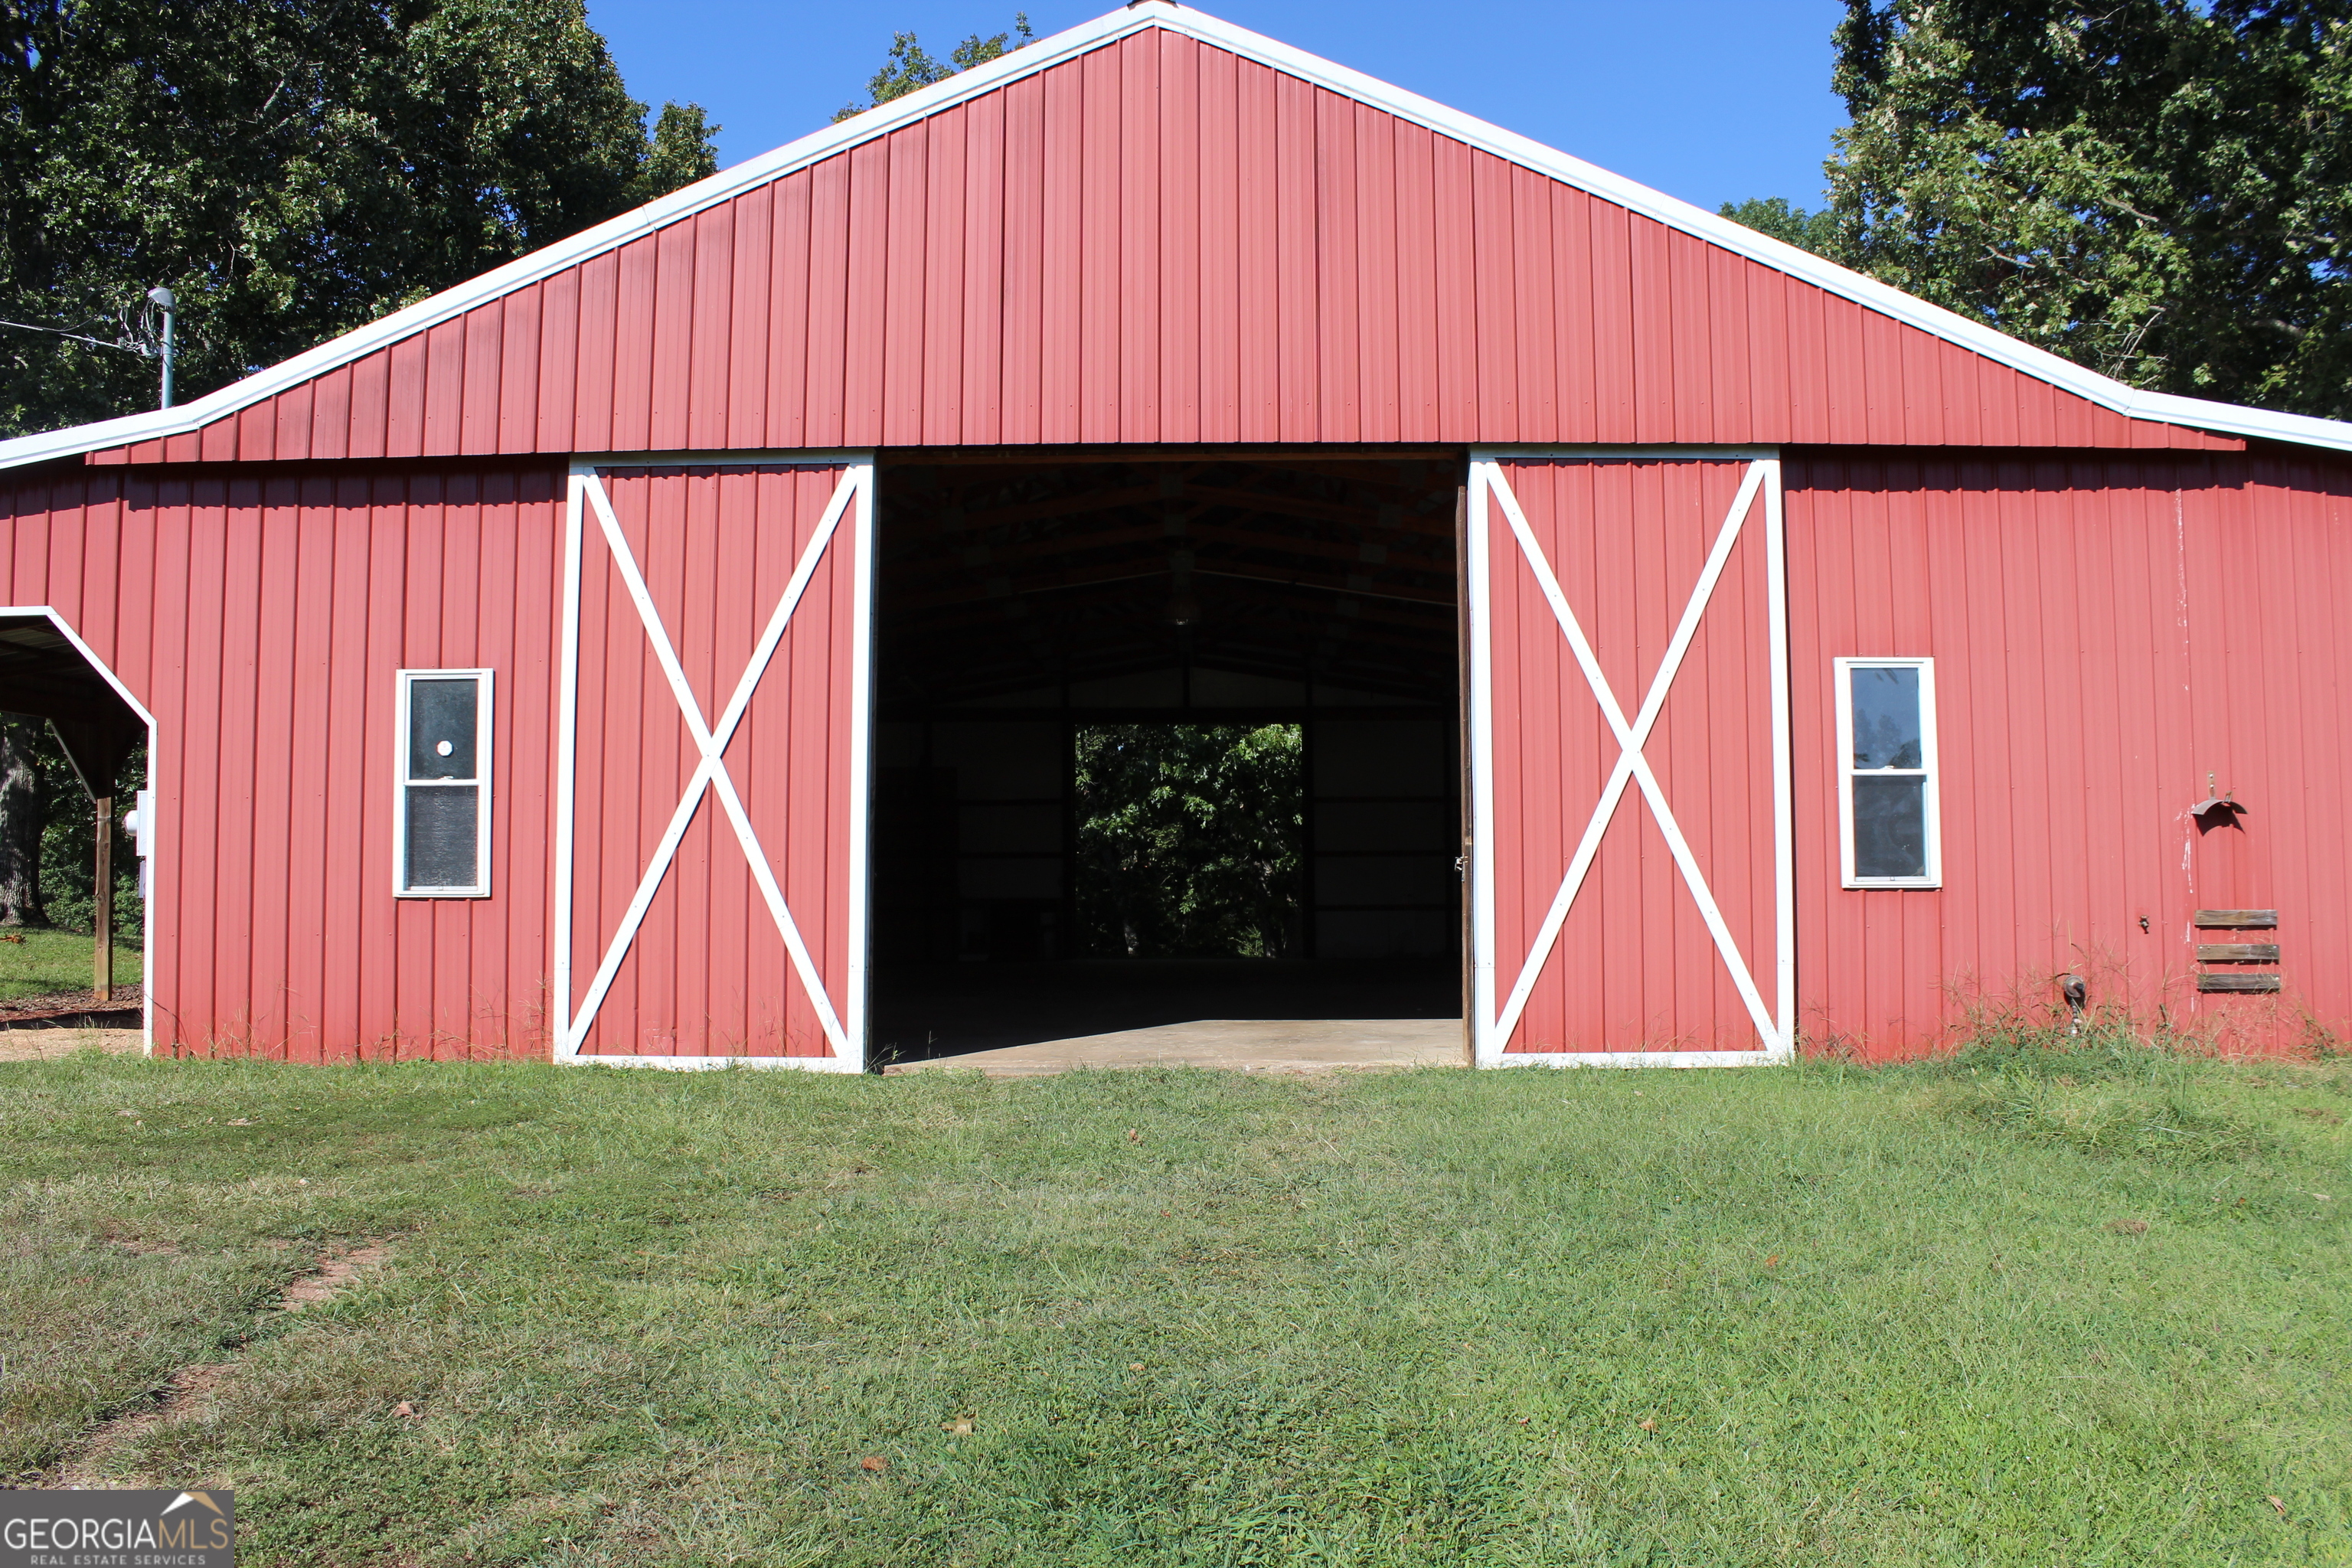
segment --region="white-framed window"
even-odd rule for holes
[[[1845,888],[1932,888],[1940,886],[1939,800],[1933,660],[1926,658],[1855,658],[1834,659],[1840,788],[1842,882]]]
[[[396,672],[397,760],[395,894],[402,897],[486,897],[489,895],[492,732],[492,672],[487,669],[403,669]]]

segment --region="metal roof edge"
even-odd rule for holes
[[[1131,4],[815,132],[483,274],[183,405],[0,441],[1,468],[187,433],[548,276],[940,110],[979,96],[1148,27],[1162,27],[1291,74],[1589,193],[1888,316],[2128,417],[2329,449],[2352,451],[2352,424],[2137,389],[1840,265],[1466,113],[1171,0],[1132,0]]]
[[[1161,25],[1289,72],[1621,205],[1891,317],[2127,416],[2352,451],[2352,423],[2137,389],[1779,239],[1444,104],[1168,0],[1137,0],[1161,14]]]
[[[1137,6],[1107,14],[816,132],[545,247],[184,405],[0,441],[0,468],[187,433],[476,308],[759,186],[879,137],[913,120],[980,95],[1164,21],[1163,0],[1139,0]]]

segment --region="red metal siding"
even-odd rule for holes
[[[2352,1030],[2352,847],[2345,826],[2352,753],[2339,713],[2352,650],[2336,608],[2352,596],[2352,464],[2275,456],[1918,456],[1813,452],[1787,458],[1801,1027],[1809,1040],[1884,1057],[1932,1047],[1981,1009],[2048,1007],[2057,973],[2087,974],[2095,1001],[2233,1047]],[[26,475],[0,495],[0,604],[54,605],[159,720],[152,974],[158,1045],[290,1056],[533,1054],[546,1049],[549,868],[562,504],[554,469],[455,468],[440,472]],[[1627,801],[1517,1041],[1517,1046],[1741,1044],[1748,1020],[1639,801]],[[1623,703],[1645,688],[1736,464],[1512,464],[1513,483]],[[820,1049],[735,847],[709,810],[590,1048]],[[1770,968],[1767,802],[1749,762],[1765,752],[1754,535],[1741,543],[1647,752],[1761,986]],[[729,758],[838,1009],[846,978],[842,652],[849,575],[837,563],[819,580]],[[1496,948],[1513,969],[1615,752],[1546,606],[1497,538],[1494,619],[1498,748],[1515,748],[1496,804],[1504,889]],[[822,504],[831,474],[614,479],[621,508],[706,707],[717,707],[778,572]],[[1854,891],[1839,887],[1832,660],[1841,655],[1924,655],[1937,659],[1945,880],[1938,890]],[[392,898],[392,670],[405,666],[498,669],[494,898],[478,901]],[[672,700],[608,580],[592,574],[604,629],[583,741],[583,777],[628,805],[587,804],[598,882],[575,949],[593,965],[598,922],[625,901],[685,765]],[[2276,908],[2285,989],[2278,999],[2197,994],[2195,910]],[[2201,833],[2185,813],[2212,776],[2249,807],[2239,823]],[[729,487],[792,490],[747,513]]]
[[[0,604],[53,606],[157,719],[151,966],[156,1047],[302,1058],[543,1054],[548,1047],[555,735],[564,512],[561,473],[534,469],[165,478],[123,473],[24,480],[0,495]],[[585,1042],[589,1053],[833,1055],[715,796],[707,796]],[[838,1017],[847,1007],[853,516],[818,567],[725,757]],[[841,476],[826,468],[608,476],[617,514],[707,718],[717,720]],[[697,759],[638,617],[591,523],[584,561],[574,989],[584,991]],[[394,671],[403,668],[488,668],[496,671],[492,898],[399,900],[393,893]]]
[[[2352,647],[2336,607],[2352,596],[2352,466],[2279,458],[2043,458],[1973,461],[1818,455],[1788,465],[1801,1013],[1808,1037],[1884,1057],[1937,1044],[1974,1013],[2052,1005],[2054,976],[2071,970],[2087,976],[2095,1001],[2231,1046],[2278,1046],[2303,1038],[2306,1024],[2352,1033],[2352,847],[2346,833],[2352,748],[2341,719]],[[1935,890],[1850,890],[1840,888],[1832,664],[1840,656],[1932,656],[1937,661],[1945,885]],[[2198,909],[2278,909],[2280,997],[2198,994],[2194,944],[2267,937],[2193,929]],[[2205,795],[2208,773],[2249,806],[2236,825],[2200,833],[2186,808]]]
[[[1984,1011],[2047,1008],[2060,972],[2085,973],[2095,1001],[2231,1047],[2352,1032],[2352,746],[2339,715],[2352,658],[2352,463],[2239,453],[2232,439],[2130,419],[1591,195],[1223,51],[1150,30],[935,115],[526,287],[205,428],[91,460],[223,464],[221,469],[26,475],[0,491],[0,604],[54,605],[159,718],[152,968],[158,1046],[292,1056],[535,1054],[547,1049],[555,705],[564,513],[560,467],[518,454],[960,445],[1413,442],[1787,445],[1800,1032],[1874,1057],[1927,1049]],[[1629,791],[1507,1049],[1748,1047],[1752,1023],[1638,789]],[[706,799],[585,1043],[591,1054],[830,1054],[718,802]],[[1746,531],[1645,752],[1758,986],[1771,999],[1774,921],[1762,534]],[[837,1015],[847,1013],[852,570],[837,540],[727,757]],[[1530,524],[1624,707],[1636,710],[1744,465],[1656,458],[1507,465]],[[1498,984],[1509,989],[1616,755],[1616,744],[1501,518],[1492,549]],[[707,715],[717,712],[840,473],[837,469],[623,472],[606,482]],[[635,611],[592,527],[584,570],[574,992],[593,974],[697,759]],[[1904,892],[1840,888],[1832,658],[1919,654],[1937,659],[1945,885]],[[392,897],[393,670],[404,666],[498,669],[494,898],[402,901]],[[2275,999],[2196,992],[2195,910],[2278,908],[2285,990]],[[2211,776],[2249,811],[2206,830],[2185,814]]]
[[[1582,192],[1234,55],[1154,28],[1097,49],[702,211],[195,433],[92,456],[93,462],[515,453],[1120,442],[1800,443],[2239,448],[2238,441],[2125,416]]]
[[[151,772],[158,814],[150,978],[157,1047],[321,1058],[543,1053],[556,598],[561,580],[561,474],[537,468],[439,474],[150,479],[131,472],[21,480],[0,495],[0,604],[54,606],[158,720]],[[392,896],[394,670],[403,667],[488,667],[497,670],[492,899],[399,901]]]
[[[1501,1045],[1508,1052],[1759,1048],[1759,1037],[1637,782],[1625,789],[1517,1026]],[[1760,498],[1737,538],[1643,751],[1768,1009],[1774,1004],[1775,894],[1767,537]],[[1496,987],[1499,1003],[1517,982],[1619,757],[1619,744],[1500,505],[1487,518],[1491,590]],[[1727,460],[1527,461],[1501,465],[1535,539],[1626,719],[1637,718],[1749,465]]]
[[[716,792],[705,794],[583,1041],[586,1055],[834,1056]],[[854,516],[841,523],[801,599],[723,756],[750,820],[839,1018],[847,1014],[849,946],[851,624],[854,616]],[[843,475],[837,468],[618,471],[603,477],[622,531],[707,724],[718,724]],[[572,942],[575,1001],[586,994],[700,759],[628,589],[591,517],[583,547]]]

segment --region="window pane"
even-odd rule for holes
[[[457,679],[418,679],[410,683],[410,750],[408,776],[421,779],[477,777],[475,753],[479,686],[474,678]]]
[[[405,889],[468,888],[478,885],[477,868],[477,831],[479,787],[409,785],[408,792]]]
[[[1853,762],[1855,769],[1916,768],[1924,766],[1917,668],[1851,668]]]
[[[1855,876],[1862,878],[1918,878],[1927,876],[1925,803],[1926,780],[1919,776],[1872,777],[1857,775],[1852,782]]]

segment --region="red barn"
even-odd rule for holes
[[[2229,1045],[2273,1047],[2352,1026],[2352,739],[2338,720],[2352,669],[2352,426],[2137,391],[1528,141],[1164,0],[1145,0],[733,169],[184,406],[0,444],[0,706],[46,713],[76,690],[90,721],[146,726],[151,1049],[293,1057],[527,1055],[693,1065],[743,1058],[852,1071],[866,1064],[873,957],[1040,959],[1065,950],[1070,913],[1069,725],[1087,717],[1294,718],[1310,753],[1302,949],[1325,959],[1463,958],[1475,1061],[1771,1061],[1809,1042],[1882,1056],[1929,1049],[1986,1008],[2049,1009],[2070,972],[2102,1006]]]

